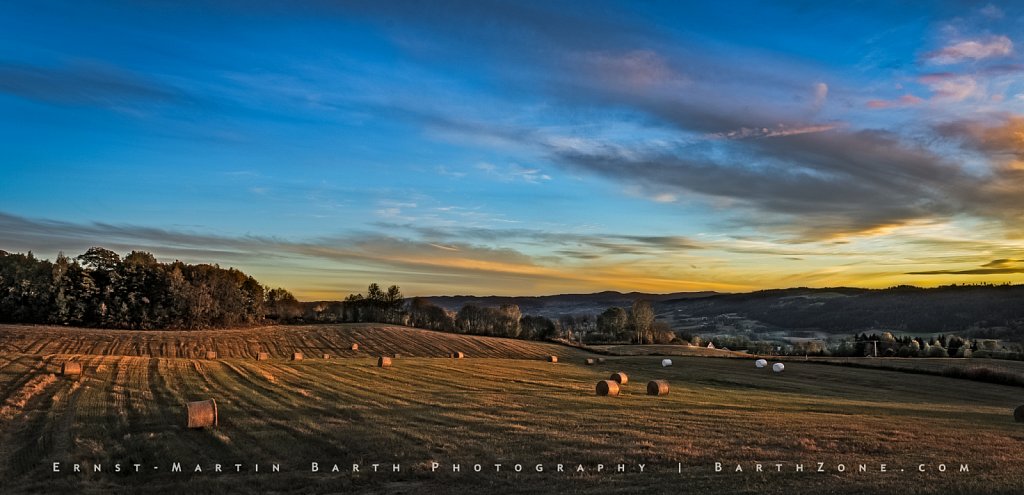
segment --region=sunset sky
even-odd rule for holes
[[[51,258],[61,251],[76,256],[92,245],[150,251],[163,261],[214,262],[243,269],[268,285],[287,287],[302,299],[340,298],[374,281],[401,286],[406,295],[476,294],[529,295],[608,290],[662,292],[699,290],[744,291],[775,287],[1024,282],[1024,3],[1018,2],[761,2],[501,2],[484,0],[423,2],[210,2],[32,1],[0,3],[0,249]]]

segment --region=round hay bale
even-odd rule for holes
[[[617,396],[620,390],[619,383],[613,380],[602,380],[597,383],[596,388],[596,394],[599,396]]]
[[[291,360],[294,361],[300,361],[304,359],[304,357],[303,353],[299,352],[293,352]]]
[[[1016,422],[1024,422],[1024,405],[1020,406],[1018,406],[1014,411],[1014,418]]]
[[[187,427],[191,429],[193,428],[218,427],[218,411],[216,403],[214,399],[209,400],[190,402],[187,405]]]
[[[62,364],[61,369],[61,374],[66,376],[73,375],[82,375],[82,367],[81,363],[68,361]]]
[[[359,346],[357,343],[353,343],[351,346],[351,350],[353,351],[357,351],[359,350]]]
[[[591,358],[586,358],[585,360],[585,364],[588,365],[594,365],[595,363],[595,359]]]
[[[402,356],[398,353],[394,353],[392,357],[396,359],[401,357]]]
[[[549,356],[548,355],[547,361],[553,363],[557,363],[558,361],[558,357],[553,355]]]
[[[265,352],[259,352],[257,356],[257,360],[260,361],[264,361],[269,359],[269,353]]]
[[[606,360],[606,358],[597,358],[596,361],[599,364],[604,364]]]
[[[382,357],[384,356],[378,358],[378,367],[384,368],[387,367],[391,367],[392,363],[392,359],[389,357]]]
[[[768,363],[765,359],[757,359],[755,362],[755,366],[758,368],[762,368],[766,367]]]
[[[669,393],[669,382],[666,380],[653,380],[647,383],[647,394],[655,396],[666,395]]]
[[[628,383],[628,376],[623,372],[618,372],[611,375],[609,379],[616,382],[621,385]]]
[[[323,355],[322,353],[322,358],[326,360],[331,359],[331,358],[330,354],[324,353]]]
[[[673,365],[672,360],[670,359],[663,359],[661,363],[662,366],[665,367],[669,367]]]
[[[780,373],[785,369],[785,365],[782,363],[774,363],[772,367],[773,372],[778,373]]]
[[[218,353],[214,351],[207,351],[205,355],[207,360],[208,359],[217,359],[218,357]]]
[[[451,355],[452,358],[457,359],[461,359],[465,357],[464,353],[462,352],[453,352]]]

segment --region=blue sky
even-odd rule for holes
[[[373,281],[400,284],[407,294],[538,294],[604,290],[752,290],[766,287],[1024,282],[1020,222],[1024,209],[1024,61],[1021,54],[1024,8],[1009,2],[460,2],[100,2],[15,2],[0,5],[0,250],[78,254],[93,245],[153,251],[160,259],[216,262],[241,268],[269,284],[286,286],[303,298],[338,298]]]

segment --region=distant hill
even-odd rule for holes
[[[537,315],[553,318],[563,315],[597,314],[612,306],[629,307],[634,301],[642,299],[655,303],[672,300],[685,300],[713,296],[719,293],[710,291],[698,292],[681,292],[665,294],[655,294],[635,292],[624,293],[613,291],[606,291],[590,294],[565,294],[545,296],[518,296],[514,297],[498,296],[433,296],[424,298],[451,311],[457,311],[463,306],[470,303],[488,307],[495,307],[506,304],[517,304],[524,314]]]
[[[919,334],[954,333],[984,338],[1007,338],[1019,340],[1024,336],[1024,285],[961,285],[926,289],[906,286],[885,289],[833,288],[818,289],[802,288],[769,290],[738,294],[721,294],[700,298],[682,298],[660,301],[654,306],[658,317],[677,326],[692,325],[696,322],[737,317],[752,321],[768,330],[802,330],[829,333],[848,333],[877,330],[886,330]]]

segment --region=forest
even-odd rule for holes
[[[37,259],[32,253],[14,255],[0,250],[0,323],[28,323],[127,329],[188,329],[225,328],[263,324],[267,320],[298,316],[301,305],[288,290],[267,288],[252,277],[234,268],[225,269],[210,264],[161,263],[150,253],[135,250],[123,257],[108,249],[93,247],[74,259],[61,254],[53,261]]]

